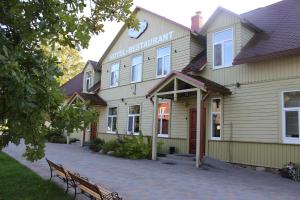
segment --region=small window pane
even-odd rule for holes
[[[300,91],[297,91],[293,92],[285,92],[284,95],[284,105],[286,108],[295,107],[300,107]]]
[[[158,53],[157,51],[158,54],[157,57],[162,57],[168,55],[170,55],[170,47],[164,47],[166,48],[162,48],[158,49]]]
[[[220,104],[220,99],[213,99],[212,104],[212,112],[220,112],[221,111]]]
[[[109,108],[109,115],[117,115],[117,107],[111,107],[113,108]]]
[[[222,64],[222,46],[221,44],[217,44],[215,45],[214,46],[214,66],[221,66]]]
[[[232,31],[233,30],[229,29],[227,30],[226,30],[219,32],[214,33],[214,43],[223,42],[221,41],[228,40],[232,40]]]
[[[233,48],[232,41],[227,41],[225,42],[224,43],[224,65],[229,66],[233,65],[232,64],[233,58]]]
[[[139,133],[140,129],[140,117],[139,116],[135,116],[134,121],[134,131],[135,133]]]
[[[112,124],[113,122],[112,127],[112,131],[116,131],[117,129],[117,119],[118,118],[114,117],[113,118]]]
[[[170,70],[170,56],[168,55],[169,56],[165,56],[164,59],[164,75],[168,74]]]
[[[133,130],[133,116],[129,116],[128,121],[128,132],[132,132]]]
[[[132,66],[132,81],[137,81],[137,65],[133,65],[135,66]]]
[[[108,131],[112,131],[111,127],[112,129],[112,120],[111,119],[113,118],[109,117],[108,118]]]
[[[163,63],[163,58],[158,58],[158,64],[157,75],[162,75],[162,68],[163,64],[162,61]]]
[[[220,113],[216,114],[212,114],[212,123],[213,121],[212,128],[212,137],[219,138],[220,136],[221,127],[220,124],[220,115],[221,117]]]
[[[299,138],[299,126],[298,111],[286,111],[286,137]]]
[[[135,106],[130,106],[129,109],[129,114],[140,114],[140,106],[138,105],[133,105]]]

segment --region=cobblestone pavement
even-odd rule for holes
[[[64,144],[54,144],[48,143],[46,146],[46,157],[55,162],[63,164],[66,167],[78,172],[83,176],[87,177],[94,182],[104,186],[112,191],[116,191],[126,200],[230,200],[300,200],[300,182],[294,182],[290,180],[282,178],[278,175],[265,172],[256,171],[249,169],[241,168],[222,162],[216,162],[211,166],[204,169],[197,169],[191,164],[165,165],[161,161],[139,160],[130,160],[118,158],[91,152],[85,148],[82,148],[77,144],[68,145]],[[24,149],[24,145],[18,145],[20,146],[10,145],[2,151],[4,151],[30,168],[44,178],[49,178],[49,169],[44,159],[33,163],[26,161],[22,156]]]

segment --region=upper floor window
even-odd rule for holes
[[[212,99],[211,110],[211,139],[219,140],[221,137],[221,99],[219,98],[214,98]]]
[[[162,48],[159,48],[157,51],[157,77],[163,77],[167,75],[170,71],[171,65],[171,60],[170,55],[171,51],[171,47],[166,47]]]
[[[158,136],[161,137],[168,137],[169,131],[170,113],[170,103],[168,102],[161,102],[163,103],[159,103],[158,108]]]
[[[128,121],[128,130],[127,130],[129,134],[138,134],[140,131],[140,105],[131,105],[133,106],[129,106]]]
[[[132,62],[131,77],[131,81],[132,83],[136,82],[140,82],[142,77],[142,56],[135,56],[134,58],[133,56]]]
[[[86,92],[92,85],[92,72],[90,71],[88,72],[86,72],[85,85]]]
[[[233,29],[231,28],[225,30],[213,33],[213,63],[214,69],[217,69],[225,67],[231,66],[233,61]]]
[[[115,133],[117,130],[117,107],[109,107],[108,112],[108,132]]]
[[[300,143],[300,91],[293,91],[289,92],[284,92],[283,95],[283,130],[284,142],[289,143]]]
[[[119,80],[119,63],[116,63],[112,65],[111,68],[110,84],[111,88],[112,87],[118,86]]]

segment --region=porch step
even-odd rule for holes
[[[179,164],[186,164],[191,165],[189,164],[194,164],[195,160],[195,155],[189,154],[168,154],[164,157],[158,157],[158,160],[164,164],[168,164],[172,165]]]

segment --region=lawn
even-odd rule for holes
[[[8,156],[4,153],[0,151],[0,200],[65,200],[72,199],[69,195],[64,192],[64,190],[52,182],[43,179],[29,169],[19,163],[15,160]]]

